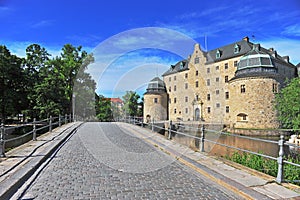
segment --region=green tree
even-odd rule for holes
[[[96,102],[96,107],[97,119],[101,121],[112,121],[113,118],[112,113],[112,108],[110,100],[106,98],[102,95],[98,96],[97,95]]]
[[[25,80],[24,71],[22,67],[22,59],[16,56],[11,54],[7,47],[0,45],[0,109],[2,121],[5,122],[7,116],[14,116],[19,113],[24,109],[25,103],[23,98],[24,92],[25,94],[24,88]]]
[[[276,108],[278,112],[279,120],[281,121],[282,125],[283,128],[296,129],[300,129],[300,79],[299,77],[291,80],[291,82],[277,94],[276,99]]]
[[[125,115],[128,116],[137,116],[138,114],[138,101],[140,97],[136,92],[130,91],[126,91],[126,93],[122,98],[124,103],[124,107],[123,107]]]
[[[36,99],[37,101],[34,88],[37,87],[42,84],[43,78],[41,74],[40,73],[40,69],[45,70],[46,65],[49,64],[50,59],[49,56],[51,56],[47,51],[46,49],[42,47],[38,44],[30,44],[26,49],[25,69],[26,79],[26,83],[25,88],[27,95],[28,103],[27,110],[24,112],[32,118],[37,117],[38,117],[38,113],[36,111],[38,110],[33,109],[37,104]]]

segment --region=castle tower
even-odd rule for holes
[[[168,95],[166,90],[165,83],[158,77],[156,77],[150,81],[148,85],[147,91],[144,95],[144,122],[148,123],[153,120],[156,121],[168,120]]]
[[[233,126],[237,128],[260,128],[264,129],[269,128],[278,128],[279,124],[277,120],[276,113],[274,106],[274,101],[275,95],[278,91],[283,78],[279,73],[280,69],[276,64],[276,58],[261,50],[259,44],[254,44],[252,50],[241,58],[234,78],[229,81],[230,86],[229,88],[231,96],[231,100],[229,104],[230,108],[230,120]]]

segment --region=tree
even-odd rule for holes
[[[8,116],[14,116],[22,111],[25,105],[23,96],[24,94],[24,89],[25,79],[24,72],[22,68],[22,59],[16,56],[11,54],[7,47],[0,45],[0,100],[1,118],[4,123],[7,117]]]
[[[102,95],[98,96],[97,95],[96,107],[96,111],[98,120],[103,121],[112,121],[113,118],[112,113],[112,109],[110,100],[106,98]]]
[[[123,98],[124,106],[124,112],[127,117],[127,115],[132,116],[137,116],[138,114],[138,101],[140,97],[136,92],[130,91],[126,91],[126,94],[121,98]]]
[[[276,108],[278,112],[279,120],[281,121],[282,125],[283,128],[296,129],[300,129],[300,79],[299,77],[291,80],[291,82],[284,88],[281,91],[276,97]]]
[[[42,84],[43,78],[41,73],[40,72],[41,70],[45,70],[46,65],[49,64],[49,60],[50,60],[49,56],[51,56],[47,51],[46,49],[37,44],[30,44],[26,49],[25,69],[26,79],[26,85],[24,86],[27,94],[28,103],[27,110],[24,112],[32,118],[37,117],[39,115],[33,107],[37,105],[35,91],[34,88],[37,87]]]

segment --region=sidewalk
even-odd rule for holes
[[[120,126],[135,133],[140,138],[150,143],[159,149],[174,157],[182,163],[192,168],[203,175],[226,188],[240,195],[246,199],[256,199],[260,200],[265,199],[300,199],[300,187],[290,184],[284,184],[280,185],[275,182],[275,178],[248,168],[229,161],[210,156],[205,153],[196,152],[187,147],[169,140],[168,140],[162,135],[154,133],[147,129],[123,123],[119,123]]]
[[[37,141],[30,141],[26,143],[7,152],[5,158],[0,158],[0,199],[9,199],[18,189],[36,170],[73,132],[83,123],[79,122],[75,122],[73,123],[69,123],[55,129],[51,132],[46,133],[37,138]]]

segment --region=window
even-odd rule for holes
[[[176,85],[174,85],[174,91],[176,91]]]
[[[216,95],[219,95],[219,90],[216,90]]]
[[[185,83],[185,89],[188,89],[188,83]]]
[[[199,84],[198,86],[198,81],[195,82],[195,87],[198,88]]]
[[[229,99],[229,92],[225,92],[225,99]]]
[[[278,84],[274,83],[273,84],[273,88],[272,89],[273,93],[278,93]]]
[[[211,113],[211,108],[209,107],[207,107],[207,113]]]
[[[216,103],[216,107],[219,108],[220,108],[220,103]]]
[[[178,113],[177,112],[176,107],[174,110],[174,114]]]
[[[238,65],[238,61],[234,61],[234,67],[237,67]]]
[[[210,86],[210,79],[207,79],[207,86]]]
[[[207,94],[207,101],[210,101],[211,97],[210,98],[210,94]]]
[[[243,85],[245,84],[241,85],[241,93],[245,93],[245,85]]]
[[[169,88],[169,92],[171,92],[171,85]]]
[[[199,99],[199,95],[196,95],[196,101],[200,100]]]
[[[229,81],[228,76],[225,76],[225,83],[228,83]]]
[[[237,44],[235,44],[234,49],[234,53],[239,53],[240,49],[240,46]]]
[[[171,81],[171,77],[169,77],[169,83]]]
[[[216,66],[216,70],[219,70],[219,66]]]
[[[216,55],[216,59],[220,58],[221,56],[221,51],[219,50],[217,50]]]
[[[216,80],[216,82],[219,82],[219,77],[217,77]]]
[[[226,113],[229,113],[229,106],[226,106]]]
[[[188,97],[186,96],[185,98],[185,102],[188,102]]]
[[[199,57],[196,57],[194,61],[195,64],[199,63]]]
[[[225,63],[224,68],[227,69],[228,69],[228,63]]]
[[[187,115],[188,111],[188,108],[185,108],[185,112]]]
[[[154,103],[158,103],[158,99],[156,98],[154,98]]]
[[[171,99],[169,99],[169,104],[171,104]]]
[[[180,62],[180,69],[183,69],[183,62]]]
[[[174,103],[176,103],[176,100],[178,99],[174,98]]]
[[[239,113],[237,116],[237,121],[242,122],[247,122],[248,118],[247,114],[243,113]]]
[[[187,80],[188,76],[188,73],[185,73],[185,77]]]
[[[210,73],[210,68],[207,68],[207,73]]]
[[[176,76],[174,76],[174,81],[176,81]]]
[[[198,76],[198,69],[195,73],[196,76]]]

